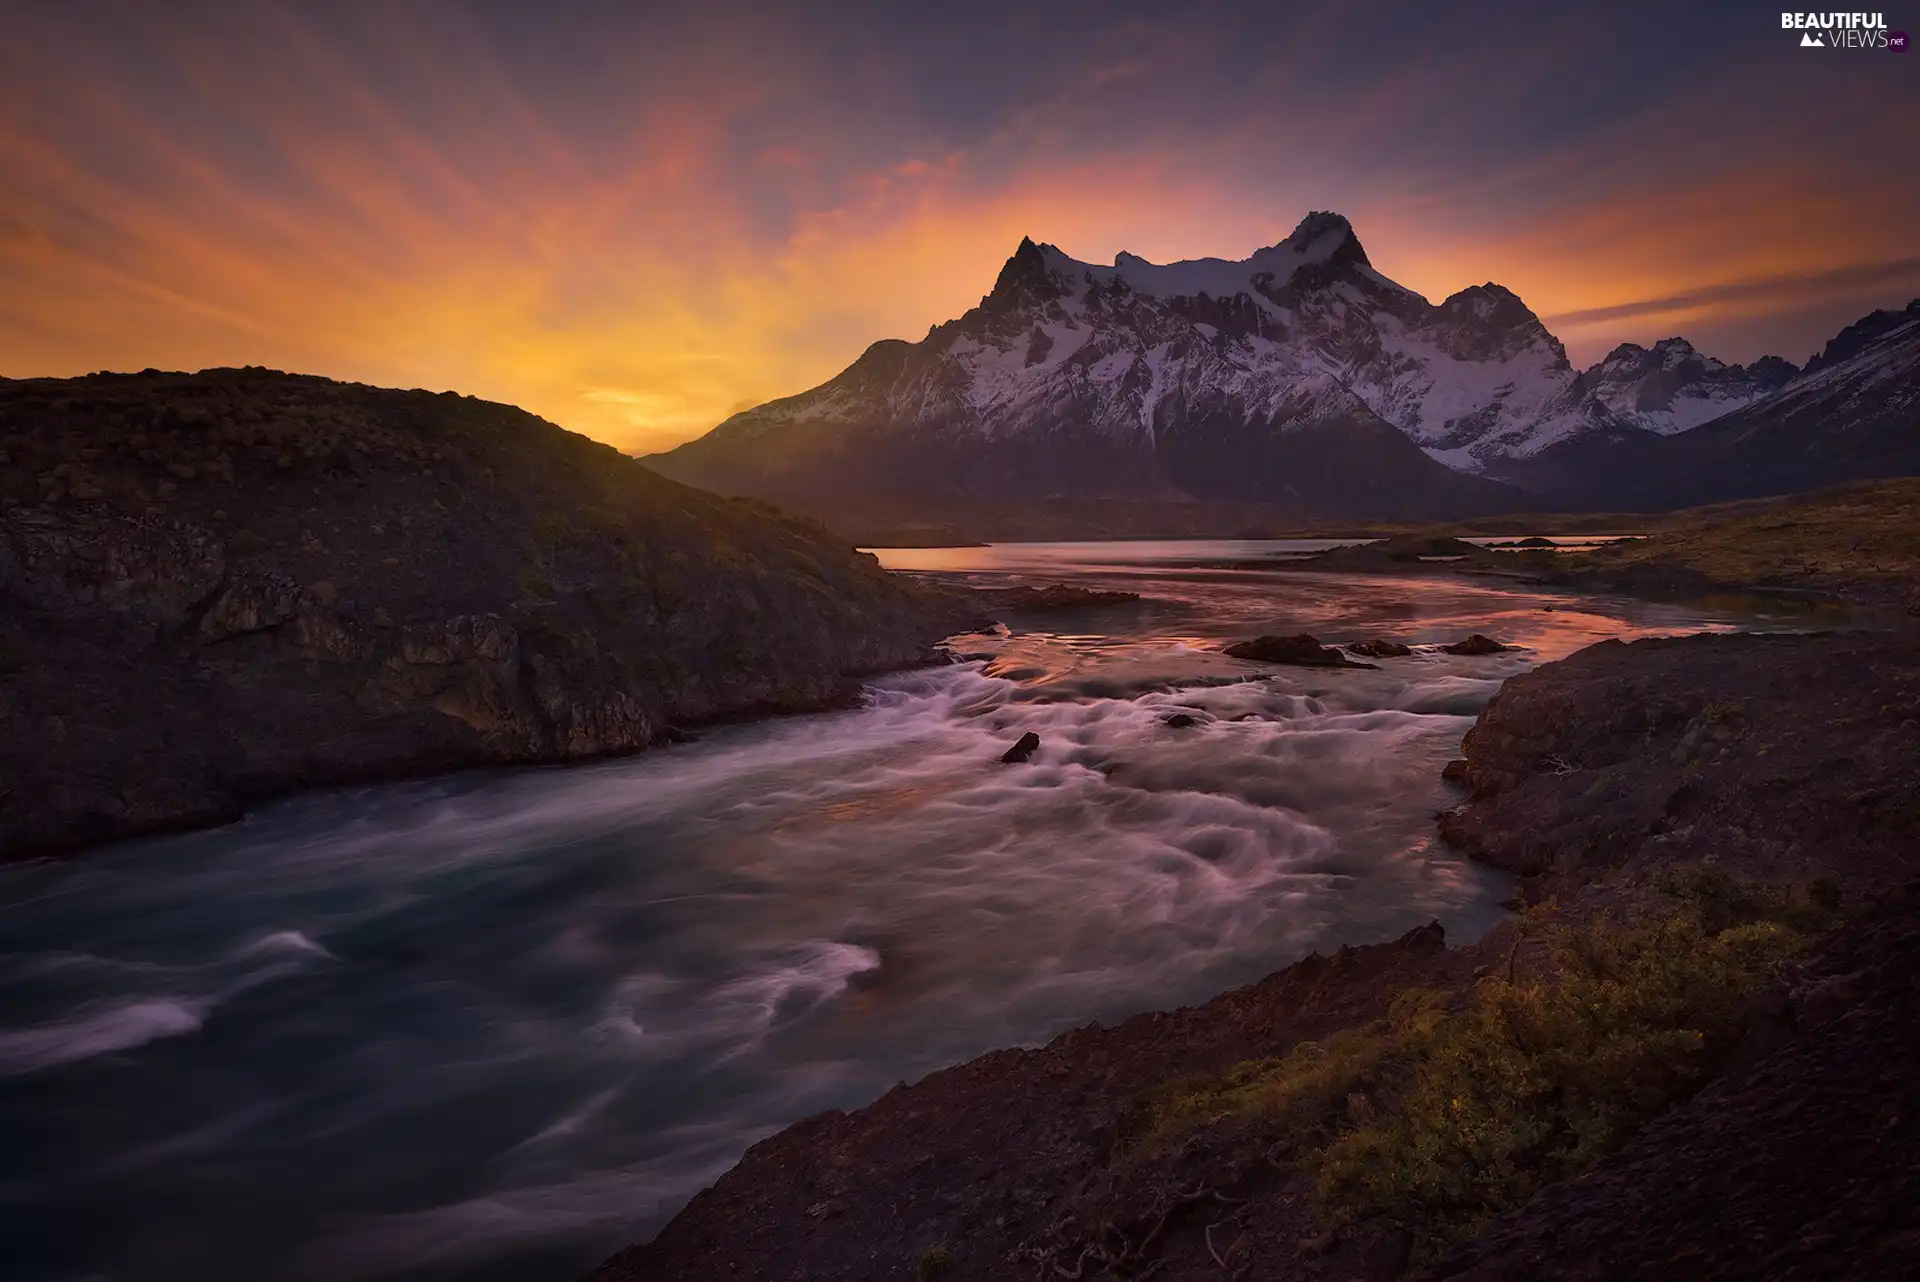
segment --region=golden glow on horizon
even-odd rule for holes
[[[1645,341],[1846,293],[1833,274],[1913,255],[1912,183],[1896,178],[1837,187],[1786,153],[1756,163],[1622,176],[1597,196],[1570,182],[1607,138],[1509,180],[1536,194],[1569,183],[1567,199],[1512,214],[1454,192],[1367,188],[1357,200],[1314,194],[1349,183],[1303,171],[1288,208],[1236,176],[1236,166],[1151,136],[1108,151],[987,156],[983,148],[863,166],[802,140],[751,157],[749,180],[722,163],[733,113],[766,106],[763,89],[653,103],[591,161],[513,101],[466,127],[460,146],[437,144],[337,68],[338,94],[307,107],[202,59],[189,65],[212,101],[248,104],[258,166],[197,148],[99,85],[75,85],[66,101],[75,122],[57,139],[0,113],[0,376],[70,375],[95,369],[260,364],[388,385],[447,388],[508,402],[637,453],[696,437],[739,408],[823,382],[880,337],[916,338],[977,302],[1022,234],[1101,263],[1123,248],[1151,259],[1242,255],[1282,237],[1310,206],[1349,213],[1377,269],[1432,298],[1491,279],[1516,291],[1587,364],[1621,340]],[[795,212],[766,218],[767,191]]]

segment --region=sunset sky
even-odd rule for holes
[[[448,388],[515,403],[629,450],[651,451],[699,434],[736,409],[819,383],[880,337],[914,337],[976,303],[1023,234],[1094,261],[1242,255],[1282,238],[1310,208],[1347,213],[1377,268],[1432,298],[1491,279],[1517,291],[1586,364],[1618,342],[1685,334],[1710,354],[1741,362],[1771,351],[1801,362],[1842,324],[1920,293],[1920,56],[1799,48],[1774,7],[1755,4],[1067,4],[437,3],[60,3],[0,7],[0,376],[257,364],[390,385]],[[1887,23],[1920,29],[1920,1]]]

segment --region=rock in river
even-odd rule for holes
[[[1224,652],[1229,656],[1255,662],[1320,667],[1373,668],[1377,665],[1353,662],[1336,649],[1322,646],[1312,635],[1299,634],[1287,637],[1265,635],[1227,647]]]
[[[1035,732],[1025,732],[1016,743],[1003,754],[1001,762],[1011,764],[1018,764],[1027,762],[1040,746],[1041,740]]]

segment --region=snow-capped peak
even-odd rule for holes
[[[1332,212],[1316,212],[1303,219],[1286,238],[1243,259],[1200,258],[1160,264],[1123,250],[1109,267],[1076,259],[1057,247],[1024,239],[1006,263],[987,302],[1002,309],[1011,302],[1042,303],[1055,299],[1082,298],[1090,291],[1110,291],[1118,287],[1145,298],[1223,300],[1245,295],[1272,313],[1280,309],[1271,299],[1307,267],[1351,265],[1379,284],[1391,284],[1371,271],[1369,261],[1347,218]]]
[[[1524,458],[1571,439],[1596,433],[1647,432],[1663,436],[1685,431],[1728,413],[1781,386],[1798,371],[1778,357],[1761,358],[1750,368],[1727,364],[1700,352],[1685,338],[1668,337],[1647,348],[1635,343],[1622,343],[1568,384],[1544,409],[1536,421],[1483,443],[1490,455]]]

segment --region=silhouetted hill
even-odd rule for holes
[[[845,697],[850,675],[919,662],[956,621],[956,607],[894,578],[821,527],[755,503],[722,499],[662,478],[626,456],[511,407],[455,395],[390,390],[251,369],[0,382],[0,851],[12,855],[233,816],[242,800],[298,786],[504,762],[556,761],[644,748],[686,721],[758,710],[816,707]]]

